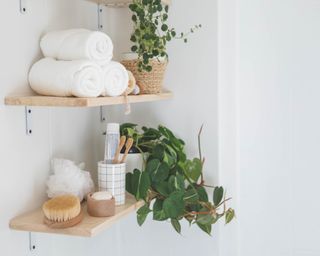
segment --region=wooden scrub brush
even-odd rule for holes
[[[65,195],[63,196],[59,196],[52,199],[44,203],[42,209],[45,215],[44,222],[46,224],[51,228],[55,228],[58,229],[70,227],[74,226],[82,221],[83,217],[81,209],[80,201],[78,197],[71,195]]]

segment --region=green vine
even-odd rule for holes
[[[121,129],[122,135],[132,136],[135,141],[135,147],[140,148],[147,156],[145,168],[142,170],[135,169],[132,173],[128,173],[126,179],[126,188],[128,192],[135,196],[137,200],[144,200],[146,204],[137,211],[137,220],[139,225],[143,224],[149,214],[153,214],[153,220],[158,221],[165,221],[170,220],[173,227],[178,233],[181,233],[181,221],[186,220],[191,224],[195,224],[206,233],[211,234],[212,227],[219,219],[224,218],[226,224],[230,223],[236,214],[232,208],[227,209],[226,202],[231,199],[226,197],[224,187],[215,187],[206,185],[203,176],[204,160],[201,155],[200,140],[202,127],[198,135],[199,151],[200,157],[191,160],[187,158],[185,151],[185,145],[184,141],[178,138],[167,128],[159,125],[158,129],[142,127],[142,134],[138,130],[136,125],[132,124],[122,124]],[[213,189],[211,200],[205,187]]]
[[[145,71],[149,72],[153,70],[150,61],[155,58],[160,62],[160,58],[168,59],[168,55],[166,49],[167,43],[173,39],[182,39],[186,44],[188,40],[187,38],[190,33],[194,33],[197,29],[201,28],[201,25],[197,25],[192,28],[186,33],[180,33],[179,36],[174,28],[170,28],[168,24],[167,24],[169,16],[169,5],[163,6],[160,0],[133,0],[133,3],[128,6],[133,13],[132,20],[134,23],[134,30],[130,39],[134,44],[131,48],[131,51],[137,53],[139,59],[138,66],[140,71]]]

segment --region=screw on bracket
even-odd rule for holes
[[[32,130],[32,111],[27,105],[25,108],[25,117],[26,129],[26,133],[27,135],[31,135],[33,131]]]
[[[20,2],[20,11],[23,15],[24,14],[27,12],[27,0],[19,0]]]

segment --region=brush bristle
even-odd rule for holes
[[[59,222],[63,222],[68,221],[76,217],[80,214],[81,210],[81,207],[79,198],[75,196],[70,195],[66,195],[64,196],[59,196],[52,199],[44,203],[42,208],[45,216],[46,216],[46,218],[52,221]]]

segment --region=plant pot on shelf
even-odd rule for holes
[[[121,62],[126,68],[128,70],[132,72],[140,89],[141,94],[154,94],[161,93],[162,91],[164,78],[167,65],[167,60],[162,60],[154,59],[149,62],[152,67],[152,72],[143,71],[139,71],[138,65],[139,61],[137,58],[131,58],[136,55],[132,54],[132,55],[127,54]]]
[[[126,160],[126,172],[129,173],[134,173],[132,172],[136,169],[143,170],[144,166],[144,155],[137,150],[137,149],[133,147],[129,152],[129,153]],[[121,157],[119,158],[122,158],[124,151],[121,152]]]

